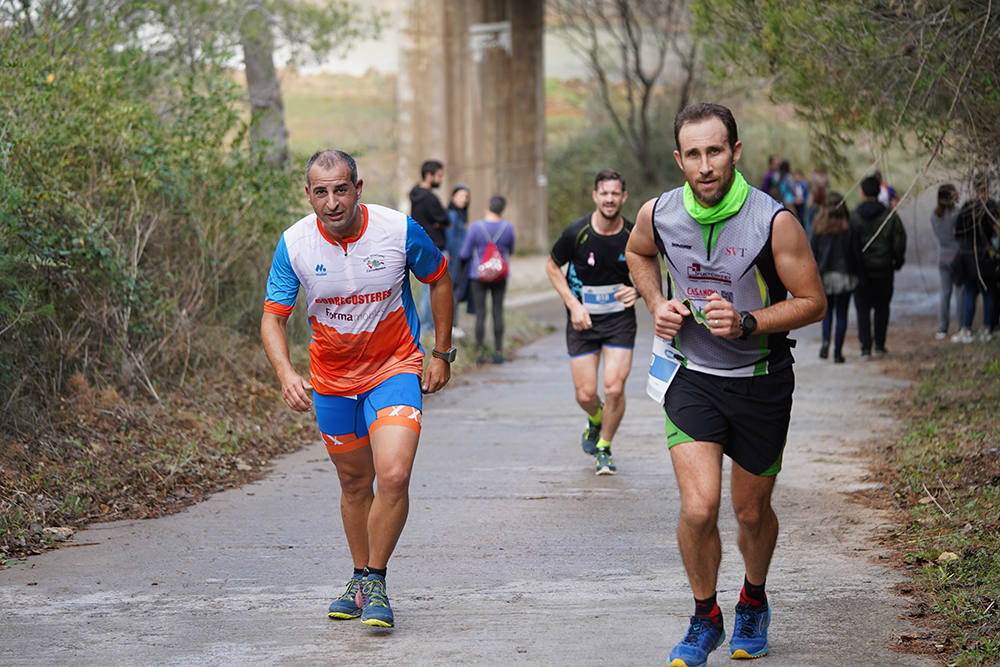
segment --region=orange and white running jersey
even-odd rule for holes
[[[292,312],[300,285],[304,288],[312,334],[310,344],[310,373],[312,387],[320,394],[349,396],[367,391],[393,375],[407,372],[421,374],[424,354],[419,344],[420,327],[409,284],[409,271],[425,284],[439,279],[447,270],[447,261],[418,223],[404,213],[379,205],[361,205],[363,225],[359,236],[338,243],[327,236],[315,213],[300,219],[283,233],[275,252],[267,284],[265,311],[287,317]]]

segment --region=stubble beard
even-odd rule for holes
[[[709,198],[698,197],[701,201],[701,203],[704,208],[711,208],[719,204],[725,198],[732,186],[735,178],[735,163],[730,165],[730,172],[728,181],[723,187],[719,188],[713,196]]]

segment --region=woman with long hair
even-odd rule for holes
[[[460,258],[461,250],[467,234],[468,222],[468,209],[470,201],[470,192],[469,187],[463,184],[457,184],[452,192],[447,209],[449,225],[446,231],[446,247],[449,254],[449,259],[453,264],[449,269],[452,277],[454,301],[456,305],[453,321],[453,337],[460,338],[465,337],[465,332],[458,326],[460,310],[458,305],[465,302],[469,313],[473,312],[472,300],[468,288],[468,279]]]
[[[827,301],[827,309],[822,324],[822,343],[819,354],[820,358],[828,358],[831,339],[831,329],[834,329],[834,363],[845,362],[842,351],[847,326],[848,310],[852,294],[858,282],[856,261],[850,221],[850,214],[842,195],[829,191],[813,226],[810,245],[817,263]]]
[[[956,208],[958,201],[958,191],[952,183],[940,185],[937,195],[937,204],[930,217],[932,228],[939,243],[939,274],[940,280],[939,303],[939,326],[935,337],[940,340],[946,338],[950,323],[951,297],[956,282],[952,265],[958,251],[959,245],[955,235]],[[956,320],[960,320],[960,315],[956,313]]]

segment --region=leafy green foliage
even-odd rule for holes
[[[288,174],[267,169],[242,140],[246,130],[236,106],[242,93],[225,70],[206,66],[187,70],[183,78],[139,49],[123,47],[125,40],[112,24],[94,32],[39,23],[33,29],[7,32],[0,48],[0,86],[6,93],[0,101],[0,393],[0,423],[7,432],[32,430],[33,416],[62,392],[67,377],[76,371],[130,393],[138,389],[157,397],[157,384],[182,382],[201,354],[202,332],[219,325],[249,327],[259,309],[263,260],[282,223],[287,223],[290,195]]]
[[[1000,71],[1000,12],[992,11],[986,0],[934,0],[930,2],[902,2],[898,0],[868,0],[864,2],[801,0],[778,3],[769,1],[699,0],[692,5],[699,34],[711,44],[709,52],[721,54],[712,64],[717,77],[739,71],[767,80],[775,100],[793,102],[815,129],[814,142],[827,154],[839,156],[849,141],[846,132],[867,129],[887,145],[913,133],[934,157],[940,148],[951,148],[951,155],[966,160],[994,160],[1000,149],[1000,88],[996,72]]]

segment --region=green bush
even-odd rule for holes
[[[32,34],[9,31],[0,45],[0,181],[0,430],[10,433],[30,430],[33,416],[62,393],[67,378],[77,372],[98,383],[157,396],[157,387],[181,382],[199,360],[218,353],[227,326],[250,332],[258,320],[267,259],[281,227],[291,219],[290,175],[267,168],[244,139],[246,128],[237,110],[241,92],[225,70],[206,66],[179,73],[138,50],[119,46],[126,42],[112,29],[63,33],[42,27]]]

